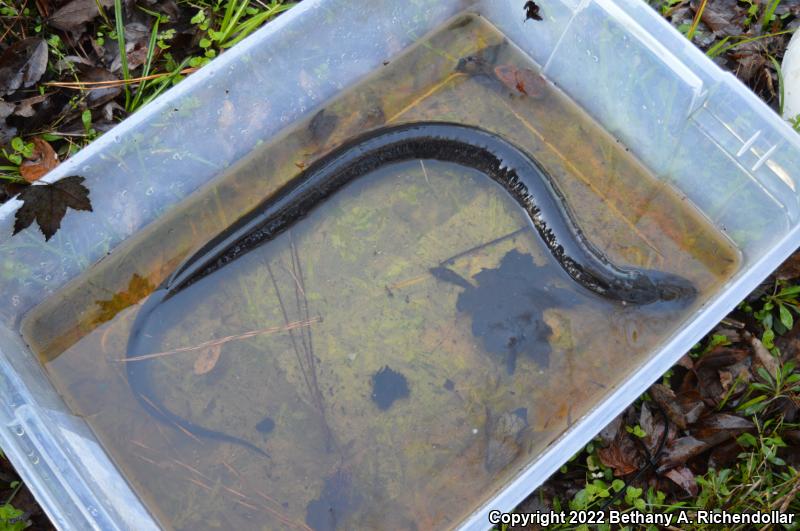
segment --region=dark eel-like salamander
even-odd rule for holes
[[[449,123],[415,123],[384,128],[367,134],[343,146],[318,161],[251,212],[216,237],[189,259],[149,297],[139,312],[129,340],[127,356],[131,358],[158,351],[160,333],[148,334],[147,324],[167,320],[167,315],[160,315],[161,304],[192,284],[287,230],[328,198],[352,181],[386,165],[411,160],[434,160],[452,163],[478,170],[502,186],[526,212],[533,228],[563,270],[580,285],[607,299],[638,305],[664,301],[690,302],[697,292],[687,279],[665,272],[619,266],[610,262],[585,236],[566,207],[563,196],[544,169],[524,152],[497,135],[472,127]],[[142,405],[151,415],[168,424],[177,425],[196,436],[239,444],[264,455],[264,451],[248,441],[200,426],[169,411],[158,398],[152,387],[148,361],[131,361],[126,364],[129,384]]]

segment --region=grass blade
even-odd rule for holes
[[[143,93],[148,83],[146,78],[149,75],[155,53],[155,49],[158,35],[159,23],[159,19],[156,19],[151,34],[146,57],[140,82],[133,100],[130,111],[134,111],[137,107],[141,99]]]
[[[768,55],[769,58],[773,65],[775,69],[777,74],[778,86],[779,91],[778,92],[779,100],[778,107],[778,111],[779,115],[783,116],[784,108],[784,91],[785,93],[784,80],[783,75],[780,63],[776,59],[773,55]]]
[[[705,9],[707,4],[707,0],[702,0],[700,5],[694,17],[691,25],[687,33],[686,37],[691,41],[699,24],[700,20]]]
[[[711,57],[715,57],[724,54],[740,45],[758,41],[764,39],[781,35],[795,33],[796,27],[791,29],[784,30],[777,32],[760,35],[755,37],[743,39],[731,44],[716,50],[714,55],[708,55]],[[710,49],[707,55],[712,50]]]
[[[115,0],[115,21],[116,25],[117,41],[119,49],[123,78],[126,82],[130,77],[128,66],[125,39],[125,30],[123,18],[122,0]],[[124,87],[125,93],[125,107],[128,111],[130,107],[130,91],[126,83]]]
[[[769,26],[774,14],[776,9],[780,3],[781,0],[773,0],[768,7],[763,16],[762,26],[762,30],[767,30],[768,26]]]

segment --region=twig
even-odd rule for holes
[[[126,79],[101,81],[53,82],[49,82],[43,83],[43,85],[77,90],[99,90],[132,84],[140,82],[174,75],[174,72],[164,72],[166,73],[153,74]],[[195,66],[178,71],[180,75],[190,74],[198,70]]]
[[[219,339],[211,340],[193,346],[174,349],[173,350],[118,359],[117,361],[124,362],[134,362],[147,360],[176,354],[205,349],[234,341],[243,340],[262,335],[266,335],[286,331],[291,331],[299,328],[308,327],[323,320],[318,316],[308,320],[288,322],[285,326],[274,326],[241,334],[224,337]]]

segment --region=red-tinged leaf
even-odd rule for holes
[[[535,98],[541,97],[545,93],[546,81],[536,71],[523,68],[518,68],[512,65],[500,65],[494,68],[495,76],[507,87],[512,90],[524,95]]]
[[[24,204],[16,211],[13,235],[18,233],[36,221],[47,242],[57,231],[69,207],[75,210],[92,211],[91,202],[89,198],[89,190],[81,184],[85,179],[79,176],[69,176],[50,184],[36,184],[29,186],[20,192],[19,198]]]
[[[615,476],[624,476],[637,471],[644,465],[644,460],[640,454],[637,445],[626,432],[624,423],[620,423],[619,429],[611,444],[607,447],[598,450],[598,456],[603,464],[613,469]]]
[[[39,137],[34,137],[32,141],[34,145],[34,149],[32,155],[20,165],[19,170],[22,177],[27,181],[32,183],[38,180],[59,164],[58,156],[49,143]]]
[[[699,489],[693,473],[685,465],[668,471],[665,475],[676,484],[685,490],[689,495],[693,497],[697,496]]]
[[[685,436],[669,442],[660,457],[658,471],[660,473],[685,463],[692,458],[709,448],[709,445],[702,441],[690,436]]]

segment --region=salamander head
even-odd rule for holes
[[[632,304],[643,305],[658,302],[674,302],[682,306],[687,306],[697,297],[697,288],[685,278],[674,274],[655,270],[641,270],[636,271],[632,280],[616,292],[616,298]]]

